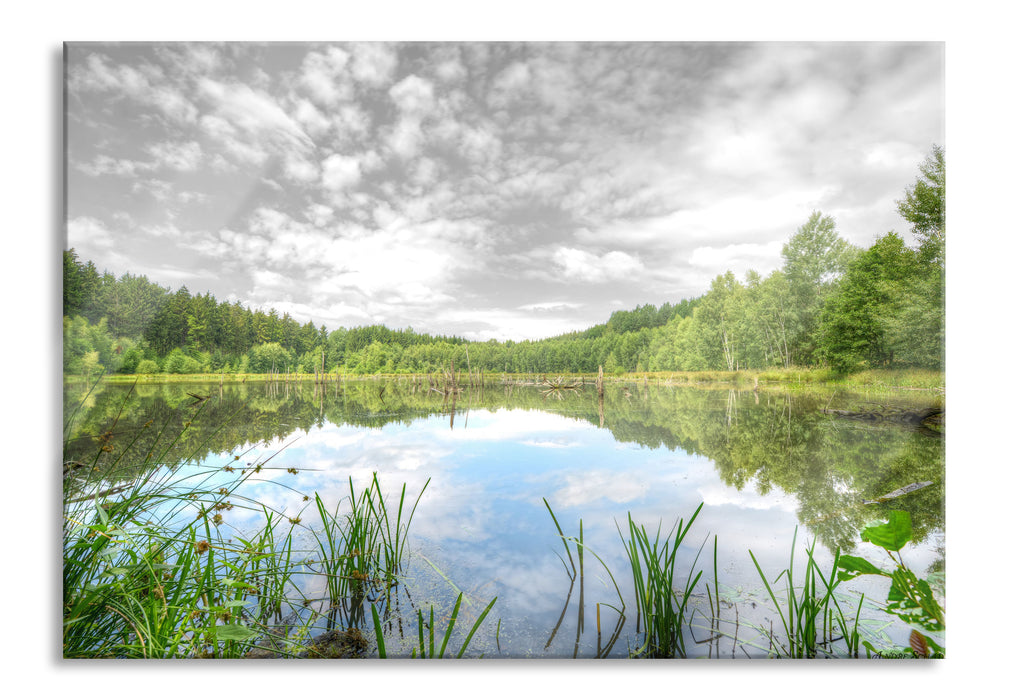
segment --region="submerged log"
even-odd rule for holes
[[[936,423],[941,422],[944,412],[944,408],[929,408],[921,410],[896,408],[892,407],[884,407],[878,410],[870,411],[852,411],[824,408],[823,413],[842,418],[870,422],[891,422],[909,425],[921,426],[927,422]]]
[[[931,481],[917,482],[908,485],[889,493],[872,500],[863,500],[863,505],[873,505],[888,501],[932,485]]]

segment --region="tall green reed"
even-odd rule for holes
[[[362,491],[356,491],[352,477],[349,481],[349,496],[346,500],[350,512],[340,515],[341,501],[331,513],[317,494],[315,500],[321,523],[321,531],[313,529],[312,533],[318,546],[320,572],[326,577],[328,594],[334,607],[340,605],[341,601],[349,601],[353,620],[357,623],[362,614],[362,605],[365,591],[388,589],[396,584],[403,569],[408,532],[421,497],[430,483],[429,478],[414,501],[408,517],[404,520],[404,509],[406,505],[406,486],[400,493],[394,519],[382,493],[377,474],[373,473],[371,483]]]
[[[585,550],[593,555],[609,576],[620,604],[619,608],[612,604],[596,604],[597,639],[596,658],[604,658],[608,656],[617,642],[626,620],[626,606],[615,577],[612,572],[600,556],[585,544],[583,521],[579,520],[579,537],[566,536],[546,497],[543,500],[564,547],[571,565],[570,571],[562,558],[558,555],[571,581],[570,587],[559,617],[544,647],[549,648],[561,627],[573,594],[575,581],[579,581],[578,615],[573,655],[577,658],[582,635],[584,631],[585,609],[585,593],[584,589],[585,573]],[[603,605],[617,613],[617,619],[613,630],[604,646],[602,639],[601,609]],[[568,543],[569,540],[575,544],[578,557],[577,567]]]
[[[345,567],[330,580],[330,607],[338,607],[347,597],[360,599],[365,582],[393,586],[404,564],[407,535],[420,495],[407,513],[404,486],[396,512],[387,507],[375,474],[369,487],[359,494],[350,483],[351,515],[345,521],[334,516],[322,518],[324,535],[315,539],[329,546],[320,553],[296,551],[291,530],[281,532],[282,515],[242,493],[244,487],[279,451],[249,469],[236,470],[233,464],[215,468],[198,464],[194,456],[206,447],[198,444],[190,456],[178,455],[177,445],[205,404],[187,408],[182,430],[175,433],[149,423],[142,429],[158,431],[147,454],[135,464],[126,464],[124,456],[138,439],[139,432],[116,446],[115,422],[101,438],[93,461],[64,468],[63,587],[63,652],[65,657],[238,657],[265,643],[269,651],[284,651],[291,640],[271,626],[288,610],[296,621],[317,616],[295,582],[301,574],[313,575],[309,563],[316,558]],[[236,508],[260,511],[264,525],[250,536],[235,535],[235,544],[219,531],[229,510]],[[316,494],[318,511],[328,516],[329,512]]]
[[[703,502],[685,524],[682,518],[677,521],[675,536],[672,531],[665,539],[661,539],[661,525],[657,528],[654,538],[649,537],[644,526],[637,524],[628,513],[628,538],[619,533],[630,563],[638,612],[638,629],[644,640],[631,655],[658,658],[686,657],[685,631],[689,600],[703,572],[695,570],[703,544],[699,549],[688,571],[682,589],[675,585],[675,569],[677,556],[690,529],[703,507]]]
[[[795,558],[798,527],[793,536],[788,567],[773,580],[775,584],[784,577],[784,589],[780,600],[751,550],[750,556],[778,614],[784,641],[775,636],[772,630],[767,631],[771,656],[795,658],[811,658],[840,655],[833,648],[834,642],[844,640],[846,647],[846,655],[857,657],[859,640],[858,623],[864,598],[860,600],[854,620],[849,625],[836,594],[841,579],[838,574],[839,551],[835,552],[829,576],[825,576],[813,556],[815,541],[806,550],[806,565],[798,584]]]
[[[430,605],[427,620],[421,610],[417,610],[417,644],[411,651],[410,658],[444,658],[449,648],[449,642],[455,627],[465,594],[460,593],[456,600],[452,611],[448,619],[440,644],[436,644],[435,636],[437,627],[434,607]],[[475,620],[463,642],[456,653],[456,658],[462,658],[476,633],[497,601],[495,596]],[[382,623],[376,606],[371,604],[371,613],[376,634],[379,658],[387,658],[387,654]]]

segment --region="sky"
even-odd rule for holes
[[[241,43],[73,43],[66,45],[66,244],[103,271],[146,275],[152,282],[284,314],[331,329],[374,324],[477,339],[539,339],[605,322],[612,311],[700,296],[718,274],[780,269],[782,246],[815,210],[834,217],[840,235],[863,248],[890,230],[912,239],[895,206],[934,143],[945,146],[944,47],[941,42],[663,42]]]

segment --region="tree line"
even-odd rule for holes
[[[751,270],[740,280],[730,271],[716,277],[701,297],[613,312],[605,324],[539,341],[470,342],[458,337],[389,329],[381,325],[329,330],[271,310],[250,309],[239,303],[219,302],[209,293],[192,295],[185,285],[174,292],[139,275],[100,273],[92,261],[81,261],[72,248],[63,254],[64,373],[89,376],[97,372],[136,374],[248,373],[337,371],[354,374],[439,372],[452,365],[486,371],[536,373],[593,372],[602,365],[606,372],[728,370],[824,366],[846,373],[865,368],[910,367],[943,369],[945,339],[945,162],[943,149],[936,145],[920,166],[920,175],[897,202],[897,211],[911,226],[915,244],[909,245],[894,231],[881,236],[867,250],[854,246],[839,236],[834,218],[816,210],[782,247],[783,267],[763,277]]]

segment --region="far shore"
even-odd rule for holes
[[[790,368],[761,370],[666,372],[627,372],[601,375],[604,382],[636,382],[663,385],[721,386],[755,389],[778,387],[792,388],[820,386],[824,388],[846,389],[862,391],[910,391],[945,394],[945,373],[941,371],[910,369],[886,370],[869,370],[841,376],[826,369]],[[290,372],[267,374],[204,373],[194,374],[115,374],[104,377],[103,381],[114,384],[211,383],[228,384],[257,383],[292,383],[331,384],[347,381],[397,381],[441,385],[448,381],[448,372],[416,373],[384,373],[361,375],[330,372],[323,374]],[[459,387],[506,383],[541,383],[558,378],[592,384],[599,379],[599,373],[473,373],[456,371],[455,380]],[[77,375],[64,375],[64,383],[93,382],[96,378]]]

